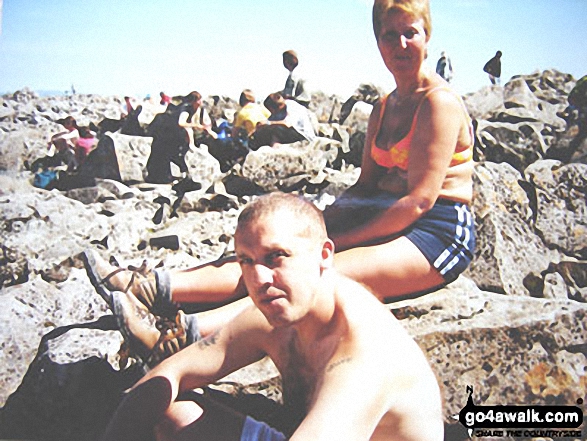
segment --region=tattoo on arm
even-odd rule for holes
[[[352,357],[347,357],[342,359],[341,359],[334,362],[327,367],[326,371],[329,372],[330,372],[340,365],[348,363],[352,361]]]
[[[208,347],[215,345],[217,342],[220,331],[218,330],[212,334],[201,340],[197,343],[200,348],[200,349],[204,350]]]

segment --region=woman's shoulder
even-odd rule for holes
[[[436,82],[431,84],[423,91],[421,104],[428,103],[428,105],[435,107],[436,106],[462,107],[463,105],[461,97],[449,84],[442,80],[442,82]]]

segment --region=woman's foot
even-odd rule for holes
[[[113,291],[130,292],[150,310],[152,310],[159,296],[157,278],[155,272],[147,269],[146,261],[139,267],[131,267],[123,268],[112,265],[105,260],[95,251],[90,249],[83,252],[82,256],[87,274],[92,284],[100,296],[110,305]]]

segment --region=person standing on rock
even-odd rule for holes
[[[245,286],[253,303],[222,329],[164,361],[139,381],[122,402],[102,437],[103,441],[126,441],[150,439],[177,440],[332,440],[441,441],[443,437],[442,404],[438,383],[422,351],[397,320],[361,285],[337,273],[333,267],[334,245],[328,237],[321,213],[310,203],[293,195],[274,193],[251,202],[240,215],[235,235],[235,247]],[[239,399],[220,393],[199,394],[192,390],[203,387],[266,356],[272,359],[282,375],[284,405],[278,405],[262,395]],[[149,313],[131,294],[116,292],[113,299],[119,322],[137,328]],[[256,412],[242,410],[246,402],[252,403],[256,399]]]
[[[451,61],[445,51],[442,51],[436,67],[436,73],[440,75],[444,80],[450,83],[453,77],[453,70]]]
[[[335,266],[340,273],[364,285],[382,302],[432,291],[452,282],[466,269],[473,257],[475,242],[473,217],[469,206],[472,200],[473,147],[474,141],[470,119],[458,94],[425,63],[431,31],[429,0],[376,0],[373,9],[373,27],[383,62],[395,79],[398,88],[376,102],[369,120],[359,180],[324,211],[329,236],[336,246]],[[112,290],[128,290],[152,311],[156,311],[159,304],[233,302],[225,307],[199,314],[199,329],[203,336],[213,333],[249,304],[240,265],[232,258],[181,271],[156,270],[145,274],[111,266],[96,253],[89,250],[86,254],[86,270],[96,289],[108,300]]]
[[[311,97],[309,93],[306,89],[305,80],[300,78],[294,71],[299,64],[298,56],[296,52],[292,50],[289,50],[282,53],[283,65],[289,72],[282,94],[287,99],[291,99],[308,108],[311,100]]]
[[[484,66],[482,70],[488,74],[492,85],[500,85],[501,69],[501,61],[502,53],[501,51],[497,51],[494,57],[492,57]]]

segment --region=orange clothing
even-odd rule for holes
[[[394,145],[389,148],[389,150],[380,148],[376,145],[376,140],[377,136],[374,136],[371,146],[371,156],[375,162],[379,165],[389,169],[397,167],[405,171],[407,170],[409,161],[409,154],[421,104],[428,95],[438,90],[451,90],[444,87],[436,87],[427,92],[420,101],[414,115],[410,130],[406,136]],[[473,157],[473,145],[474,139],[472,126],[469,124],[471,144],[462,146],[456,146],[450,165],[451,167],[471,161]],[[379,118],[376,124],[376,129],[375,134],[379,133],[381,124],[388,100],[389,95],[387,95],[382,102],[380,110]],[[469,116],[464,108],[467,118]]]

